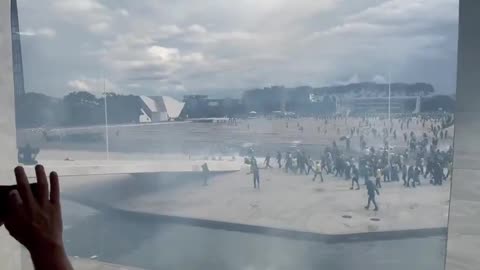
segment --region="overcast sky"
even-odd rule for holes
[[[239,90],[274,85],[297,86],[303,85],[320,86],[362,81],[384,82],[390,69],[393,82],[431,82],[439,93],[451,93],[455,92],[458,24],[458,0],[212,0],[206,1],[196,0],[18,0],[23,49],[26,91],[34,91],[59,96],[74,90],[85,90],[96,92],[102,89],[103,75],[107,78],[107,90],[124,93],[143,94],[174,94],[179,96],[187,93],[220,92],[226,96]]]

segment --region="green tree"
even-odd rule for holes
[[[16,98],[16,122],[17,128],[31,128],[47,126],[59,126],[63,121],[62,100],[38,93],[30,92]]]
[[[93,125],[103,123],[104,121],[103,105],[101,105],[101,100],[96,98],[94,94],[84,91],[70,93],[63,98],[63,106],[65,114],[64,125],[70,126],[83,125]]]

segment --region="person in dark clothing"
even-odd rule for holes
[[[344,170],[343,163],[343,159],[342,161],[341,157],[337,156],[336,160],[335,161],[335,174],[336,178],[338,176],[342,177],[343,175],[343,168]]]
[[[255,188],[260,188],[260,181],[259,170],[257,162],[254,156],[253,158],[252,156],[251,161],[251,169],[253,176],[254,189]]]
[[[265,158],[264,165],[265,163],[265,168],[272,168],[272,166],[270,164],[270,160],[271,158],[270,153],[267,153],[266,157]]]
[[[361,149],[366,149],[367,145],[366,141],[362,139],[360,142]]]
[[[413,184],[415,172],[415,167],[412,165],[411,164],[408,168],[407,177],[407,185],[405,186],[410,187],[410,183],[411,181],[413,185],[414,183]]]
[[[410,141],[410,149],[411,151],[415,151],[416,149],[416,139],[414,138],[413,137]]]
[[[276,160],[277,158],[278,168],[281,169],[282,167],[281,163],[282,159],[282,155],[280,151],[277,152]]]
[[[390,167],[389,165],[385,165],[385,167],[383,169],[382,173],[383,177],[383,181],[385,182],[389,182],[391,181],[390,176]]]
[[[202,173],[204,181],[203,185],[206,186],[208,185],[209,173],[209,169],[207,164],[205,161],[204,165],[203,163],[201,167],[202,169]]]
[[[364,208],[368,210],[370,206],[371,201],[372,202],[375,208],[374,207],[374,211],[378,211],[378,207],[376,202],[375,199],[375,194],[380,195],[379,191],[377,189],[372,181],[368,180],[366,183],[368,198],[367,206]]]
[[[301,152],[297,152],[296,158],[297,162],[297,171],[301,174],[305,173],[305,164],[304,157]]]
[[[433,177],[433,161],[430,157],[427,161],[426,168],[424,176],[424,178],[427,178],[430,173]]]
[[[332,146],[333,152],[335,155],[338,154],[338,147],[336,142],[335,139],[332,143]]]
[[[443,170],[440,164],[438,162],[433,165],[433,176],[434,182],[433,180],[434,185],[442,185],[443,177],[444,177],[443,172]]]
[[[402,179],[404,183],[404,184],[402,185],[407,186],[407,167],[404,163],[401,167]]]
[[[286,158],[285,168],[285,172],[288,173],[289,168],[292,172],[293,168],[292,169],[293,162],[290,152],[287,152],[286,155],[285,160]]]
[[[434,147],[438,146],[438,139],[439,138],[436,137],[432,138],[432,145],[436,146]]]
[[[352,165],[352,185],[350,189],[353,190],[354,186],[354,184],[355,182],[357,187],[356,190],[358,190],[360,189],[359,180],[359,172],[358,168],[354,165]]]
[[[415,166],[412,185],[414,187],[416,187],[416,184],[420,185],[421,184],[420,181],[421,170],[419,166]]]
[[[393,164],[390,169],[391,169],[390,174],[391,172],[391,180],[394,181],[398,182],[399,180],[399,176],[398,174],[399,168],[397,164]]]

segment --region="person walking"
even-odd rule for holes
[[[433,167],[433,180],[434,178],[433,184],[436,185],[442,185],[444,176],[443,171],[443,169],[439,162],[436,162]]]
[[[278,164],[278,168],[281,169],[282,167],[281,163],[282,159],[282,155],[280,151],[278,151],[277,154],[276,159]]]
[[[355,182],[357,187],[356,190],[358,190],[360,189],[359,180],[359,171],[357,167],[353,164],[352,165],[352,185],[350,189],[353,190],[354,186],[354,184]]]
[[[409,187],[411,182],[413,186],[414,184],[415,170],[415,166],[411,165],[408,167],[407,176],[407,182],[406,186]]]
[[[377,169],[376,171],[375,180],[375,187],[377,188],[381,188],[381,181],[382,173],[381,169]]]
[[[420,185],[421,184],[420,180],[420,176],[422,172],[419,166],[415,166],[413,178],[412,187],[416,187],[416,184]]]
[[[401,171],[403,183],[404,186],[407,186],[407,166],[408,165],[405,164],[401,165]]]
[[[306,171],[306,175],[309,175],[310,171],[314,171],[314,168],[315,164],[312,158],[310,157],[312,156],[308,156],[307,161],[306,167],[307,165]]]
[[[270,160],[271,158],[270,153],[267,153],[266,158],[265,156],[265,160],[264,162],[265,168],[272,168],[272,166],[270,164]]]
[[[319,161],[316,161],[314,171],[314,176],[312,180],[313,181],[315,181],[317,176],[320,176],[320,181],[322,182],[324,181],[322,171],[322,167]]]
[[[373,203],[374,207],[374,211],[378,211],[378,206],[375,200],[375,195],[380,195],[379,191],[376,187],[371,180],[367,180],[366,185],[367,189],[368,201],[366,206],[365,207],[366,210],[369,210],[370,206],[370,203]]]
[[[258,165],[256,160],[255,157],[252,157],[251,160],[251,169],[253,176],[254,189],[258,188],[259,190],[260,186],[260,178]]]
[[[284,169],[285,167],[285,172],[288,173],[289,168],[292,172],[293,169],[292,166],[293,166],[293,162],[292,157],[289,151],[288,153],[287,151],[286,155],[285,159],[286,159],[285,165]]]
[[[207,162],[203,163],[201,167],[202,169],[202,173],[204,182],[203,185],[206,186],[208,185],[209,173],[209,169],[207,163],[205,163]]]

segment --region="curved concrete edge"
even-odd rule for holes
[[[199,160],[195,161],[183,160],[153,161],[132,161],[110,160],[91,160],[87,161],[44,161],[43,165],[47,171],[54,170],[61,176],[75,176],[98,175],[114,175],[131,174],[135,175],[165,173],[177,173],[200,172],[202,171],[201,167],[203,163],[207,163],[211,173],[222,173],[235,172],[241,170],[242,164],[238,162],[226,161],[207,161]],[[24,166],[27,175],[30,179],[35,177],[35,170],[33,165]]]
[[[70,259],[73,265],[74,269],[79,270],[142,270],[141,268],[131,267],[132,266],[117,265],[109,263],[94,260],[82,258],[74,257],[70,257]]]
[[[330,243],[338,243],[372,241],[393,240],[413,238],[421,238],[439,236],[447,236],[447,227],[386,231],[366,232],[333,235],[287,229],[275,228],[270,227],[229,222],[176,216],[156,214],[127,210],[116,208],[96,202],[66,195],[64,199],[73,201],[93,208],[98,210],[112,214],[126,216],[139,221],[177,224],[182,225],[193,226],[226,231],[240,232],[298,240],[323,242]]]

